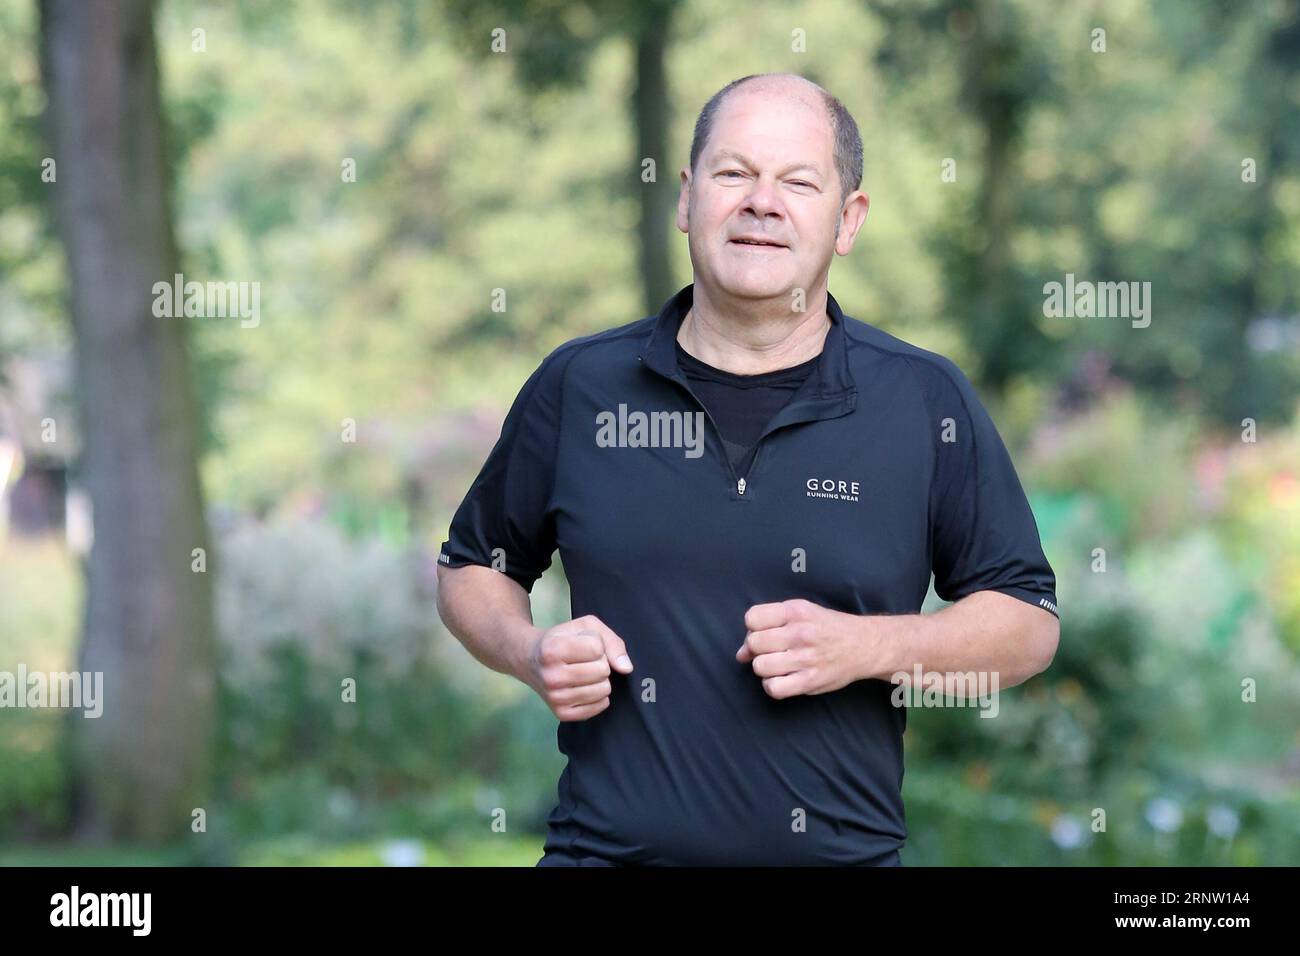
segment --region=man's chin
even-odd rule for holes
[[[738,299],[752,299],[756,300],[780,298],[785,298],[792,294],[794,286],[788,278],[767,273],[747,272],[741,274],[720,277],[720,287],[726,294]]]

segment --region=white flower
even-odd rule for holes
[[[1239,825],[1239,817],[1233,809],[1221,803],[1216,803],[1209,808],[1206,817],[1208,829],[1216,836],[1230,840],[1235,834]]]
[[[1087,830],[1076,817],[1066,814],[1061,814],[1053,820],[1050,831],[1052,840],[1057,846],[1067,850],[1077,849],[1087,842]]]
[[[1146,819],[1152,827],[1162,832],[1172,832],[1178,829],[1182,823],[1182,810],[1176,802],[1168,798],[1158,797],[1148,802],[1145,812]]]
[[[389,840],[381,849],[381,856],[385,866],[404,867],[414,867],[423,865],[425,856],[424,847],[420,841],[408,839]]]

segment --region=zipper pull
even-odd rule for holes
[[[745,478],[741,477],[738,481],[737,486],[738,494],[743,496],[745,492],[746,484]]]

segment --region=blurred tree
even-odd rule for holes
[[[62,311],[63,274],[48,210],[49,187],[41,178],[42,162],[47,151],[41,137],[40,120],[43,99],[40,94],[34,6],[0,2],[0,62],[6,65],[0,72],[0,387],[6,386],[6,361],[10,356],[66,349],[70,343]]]
[[[629,112],[636,127],[636,154],[629,166],[627,182],[634,185],[640,206],[638,263],[646,313],[655,313],[678,288],[671,271],[670,243],[678,192],[672,164],[668,162],[670,99],[665,60],[671,26],[679,0],[587,0],[559,5],[551,0],[449,0],[449,6],[471,48],[490,56],[493,29],[505,28],[506,52],[516,58],[518,76],[526,88],[535,92],[554,86],[573,86],[582,80],[585,64],[599,40],[614,35],[628,39],[634,47],[634,78]],[[642,182],[642,163],[649,158],[655,162],[655,181]]]
[[[48,128],[57,171],[55,207],[67,258],[84,443],[82,470],[94,507],[94,542],[88,563],[81,670],[104,674],[104,709],[100,719],[76,721],[77,821],[83,836],[161,841],[186,832],[193,809],[209,802],[215,703],[213,617],[206,532],[196,460],[197,414],[183,318],[158,318],[152,313],[153,283],[172,280],[178,261],[171,210],[151,0],[86,5],[72,0],[41,0],[42,73],[48,96]],[[207,574],[192,571],[192,551],[204,548]]]
[[[888,81],[897,87],[909,85],[936,60],[958,57],[960,88],[953,103],[934,106],[937,115],[948,116],[955,106],[978,131],[978,152],[972,163],[978,177],[971,209],[955,208],[954,217],[933,239],[944,270],[945,296],[952,314],[962,317],[967,339],[980,364],[975,373],[990,392],[1000,394],[1018,375],[1041,370],[1048,356],[1048,344],[1036,321],[1041,299],[1031,295],[1011,248],[1012,235],[1022,215],[1019,164],[1028,117],[1048,88],[1042,48],[1028,40],[1015,4],[997,0],[939,0],[907,5],[871,0],[870,7],[889,28],[876,57]]]
[[[1260,37],[1258,55],[1252,59],[1239,92],[1241,113],[1249,119],[1259,153],[1252,192],[1245,203],[1240,225],[1247,250],[1246,266],[1227,285],[1234,307],[1219,326],[1212,347],[1219,360],[1212,394],[1221,400],[1211,410],[1230,427],[1238,424],[1242,416],[1284,418],[1290,411],[1295,391],[1280,364],[1262,358],[1249,349],[1248,329],[1251,323],[1269,314],[1284,315],[1296,308],[1294,269],[1279,254],[1287,246],[1289,225],[1279,199],[1287,170],[1300,165],[1300,114],[1297,110],[1297,84],[1300,80],[1300,0],[1284,0],[1273,5],[1274,17]],[[1215,20],[1221,21],[1232,15],[1221,7]]]

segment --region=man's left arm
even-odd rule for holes
[[[945,692],[951,695],[964,684],[961,675],[970,672],[996,675],[998,688],[1012,687],[1047,669],[1054,657],[1059,641],[1059,620],[1047,610],[995,591],[979,591],[933,614],[859,615],[832,610],[802,599],[753,606],[746,614],[747,637],[737,653],[738,662],[750,664],[769,695],[777,698],[834,691],[856,680],[872,678],[910,686],[918,668],[925,675],[943,673]]]

